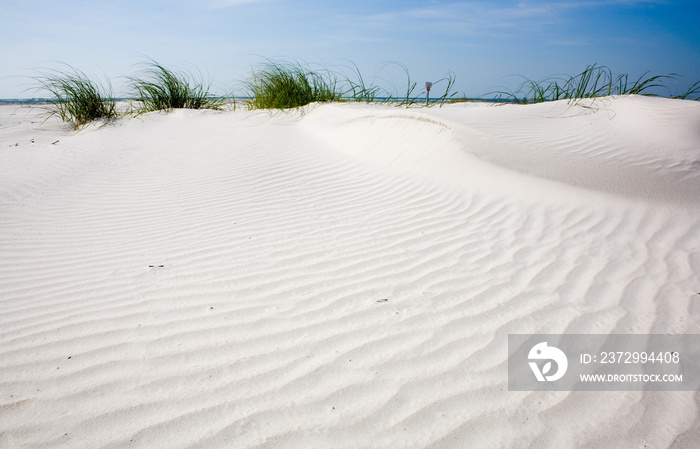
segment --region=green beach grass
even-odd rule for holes
[[[349,63],[352,67],[351,71],[353,76],[347,75],[345,71],[342,70],[343,78],[347,84],[347,87],[345,93],[346,96],[353,99],[353,101],[369,103],[376,102],[384,93],[380,88],[372,83],[367,83],[361,72],[355,63],[349,61]]]
[[[588,65],[579,75],[564,77],[550,77],[537,81],[525,78],[516,90],[495,92],[500,99],[521,104],[538,103],[549,101],[564,100],[574,101],[582,99],[589,99],[607,96],[632,95],[662,96],[671,98],[700,100],[700,81],[691,86],[685,93],[673,95],[664,81],[669,81],[677,78],[678,74],[651,75],[647,72],[635,80],[631,80],[628,74],[615,74],[606,66]],[[666,95],[657,94],[659,90],[666,91]]]
[[[397,63],[386,63],[380,71],[381,76],[374,76],[369,83],[354,63],[340,70],[332,70],[324,67],[314,68],[295,60],[277,61],[266,59],[244,84],[246,93],[243,102],[249,109],[288,109],[299,108],[314,102],[351,102],[384,103],[402,107],[443,105],[460,101],[454,88],[456,77],[452,71],[432,85],[444,85],[444,94],[425,102],[426,90],[418,90],[406,67]],[[494,101],[524,104],[561,100],[575,102],[581,99],[633,94],[665,97],[688,100],[700,100],[700,81],[693,84],[683,93],[673,95],[667,84],[680,78],[675,74],[651,75],[647,73],[633,80],[626,74],[615,75],[607,66],[588,65],[579,75],[552,77],[537,81],[526,78],[515,90],[491,92]],[[167,68],[151,58],[141,64],[142,70],[135,76],[127,77],[130,87],[131,108],[129,112],[138,115],[153,111],[184,108],[221,110],[227,102],[235,101],[234,96],[220,97],[210,94],[211,83],[205,84],[202,77],[181,69]],[[65,64],[63,70],[48,70],[34,78],[37,90],[47,90],[52,96],[46,107],[50,116],[55,115],[77,129],[96,120],[112,121],[119,116],[109,82],[106,86],[90,79],[84,72]],[[396,68],[405,80],[400,89],[387,90],[374,83],[377,79],[384,85],[393,85],[390,71]]]
[[[245,102],[249,109],[284,109],[297,108],[315,102],[342,101],[342,94],[339,88],[337,77],[331,71],[315,72],[295,61],[289,62],[275,62],[268,60],[266,64],[257,71],[253,70],[252,78],[246,84],[248,98]]]
[[[136,102],[132,109],[137,115],[158,110],[187,109],[211,109],[218,110],[222,109],[226,99],[221,97],[214,97],[209,91],[211,84],[205,85],[201,77],[195,77],[192,73],[179,69],[170,69],[151,59],[143,64],[144,68],[138,76],[128,78],[131,83],[133,97]]]
[[[51,93],[54,98],[50,98],[46,107],[49,116],[58,116],[61,120],[70,124],[76,130],[94,121],[101,120],[110,121],[119,117],[116,108],[116,103],[111,94],[111,86],[106,88],[98,82],[92,80],[83,72],[67,64],[65,70],[49,70],[34,78],[38,89],[44,89]]]
[[[396,63],[387,64],[381,69],[386,71],[389,66],[397,66],[406,79],[403,89],[399,91],[395,88],[390,91],[383,89],[373,83],[368,84],[357,66],[352,63],[351,75],[347,75],[344,70],[334,71],[326,68],[314,69],[297,61],[280,62],[267,59],[262,67],[253,70],[252,77],[245,84],[248,98],[245,102],[249,109],[284,109],[297,108],[315,102],[360,102],[371,103],[380,102],[407,107],[424,103],[425,91],[416,93],[417,83],[412,81],[408,69],[403,65]],[[437,81],[433,85],[447,84],[444,94],[432,100],[431,105],[442,105],[451,100],[457,93],[452,90],[455,80],[455,75],[450,73],[445,77]]]

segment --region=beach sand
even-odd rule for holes
[[[403,109],[381,104],[327,104],[307,106],[302,112],[194,111],[149,114],[75,132],[52,118],[43,123],[39,109],[0,105],[0,447],[5,448],[623,448],[700,447],[700,394],[696,392],[508,392],[508,334],[698,334],[700,323],[700,102],[632,96],[530,105],[453,104],[440,108]]]

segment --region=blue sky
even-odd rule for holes
[[[22,98],[36,95],[25,91],[31,70],[57,66],[57,62],[67,63],[91,74],[108,74],[116,94],[123,94],[124,75],[133,75],[144,54],[166,65],[193,67],[209,75],[217,93],[241,93],[241,83],[264,58],[287,57],[335,68],[353,61],[368,81],[378,75],[380,85],[388,78],[399,90],[406,81],[397,66],[383,67],[390,62],[402,63],[421,89],[425,81],[436,81],[452,70],[456,77],[456,90],[474,98],[494,90],[517,87],[521,80],[515,74],[537,79],[551,75],[580,73],[588,64],[606,65],[616,72],[639,76],[648,71],[653,74],[679,73],[693,82],[700,80],[700,2],[696,0],[463,1],[375,0],[332,1],[240,0],[119,0],[104,1],[72,0],[0,0],[3,21],[0,31],[0,98]]]

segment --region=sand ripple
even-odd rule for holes
[[[115,126],[72,135],[56,127],[61,153],[43,158],[58,145],[37,148],[35,171],[16,149],[2,147],[4,161],[24,169],[1,168],[15,177],[0,180],[0,447],[246,447],[433,448],[500,447],[691,447],[700,441],[697,392],[578,392],[532,393],[507,391],[507,333],[698,333],[699,237],[696,204],[659,204],[659,197],[643,198],[640,187],[632,200],[574,183],[572,200],[485,187],[475,178],[458,179],[459,170],[477,157],[463,149],[468,138],[496,132],[488,121],[460,125],[458,110],[420,121],[417,114],[361,107],[333,120],[321,115],[338,106],[323,106],[304,117],[180,111],[121,122]],[[543,130],[498,137],[547,151],[571,147],[578,157],[613,160],[621,150],[604,146],[605,139],[561,136],[547,140]],[[552,178],[529,171],[519,182],[536,184],[534,192],[554,186]],[[486,115],[514,114],[510,109],[492,108]]]

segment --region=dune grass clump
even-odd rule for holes
[[[137,103],[133,110],[138,114],[161,110],[184,109],[208,109],[221,110],[225,102],[225,98],[212,96],[209,91],[211,85],[205,85],[202,80],[183,70],[167,68],[153,60],[145,63],[146,68],[142,72],[140,77],[130,77],[133,96]]]
[[[628,74],[615,75],[607,66],[587,65],[583,72],[577,75],[564,78],[551,77],[538,81],[527,79],[514,91],[502,92],[496,92],[498,98],[506,101],[524,104],[560,100],[576,101],[582,99],[616,95],[631,95],[664,96],[672,98],[690,99],[700,92],[700,82],[696,83],[682,95],[671,95],[669,89],[664,82],[677,78],[677,74],[666,74],[649,76],[648,72],[636,79],[631,80]],[[658,91],[665,91],[667,95],[659,95]]]
[[[37,88],[48,90],[54,98],[49,99],[47,109],[49,116],[57,116],[63,121],[71,124],[76,130],[94,121],[101,120],[111,121],[119,117],[116,108],[116,103],[111,94],[111,87],[105,88],[99,83],[90,79],[85,73],[68,65],[66,70],[52,70],[45,74],[34,78],[38,84]]]
[[[367,84],[359,69],[356,64],[350,62],[352,68],[353,76],[346,75],[343,70],[343,75],[345,87],[341,97],[350,99],[353,101],[371,103],[379,100],[383,93],[382,89],[373,83]]]
[[[257,72],[253,71],[252,79],[246,83],[249,99],[245,102],[250,109],[287,109],[300,107],[315,102],[338,101],[342,99],[342,94],[339,89],[337,77],[328,70],[323,73],[315,72],[296,62],[284,63],[269,61]]]
[[[248,99],[246,103],[249,109],[285,109],[301,107],[310,103],[334,101],[343,102],[363,102],[370,103],[379,102],[408,107],[424,102],[425,91],[415,95],[417,83],[412,81],[405,66],[396,63],[386,64],[399,66],[406,78],[406,82],[402,93],[393,93],[365,80],[357,66],[351,63],[353,68],[351,76],[344,71],[336,72],[325,68],[314,70],[295,61],[281,63],[268,60],[261,70],[253,71],[252,79],[246,83]],[[454,75],[450,74],[432,85],[437,85],[447,81],[447,86],[443,95],[431,100],[431,105],[436,104],[442,105],[453,98],[457,93],[452,91],[455,80]],[[382,80],[391,85],[390,81]],[[382,70],[386,71],[386,65]]]

